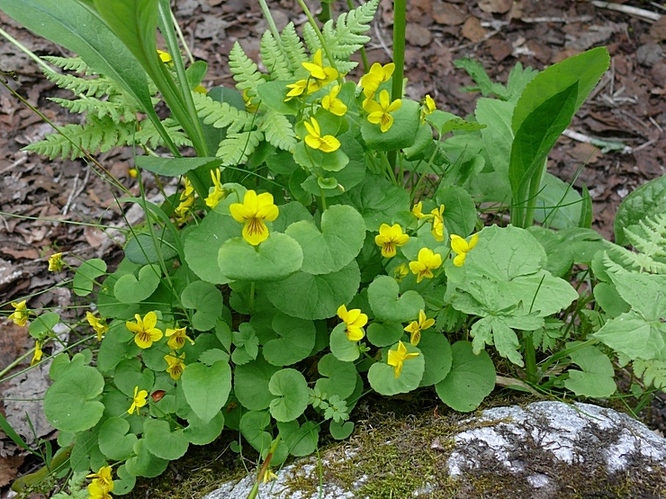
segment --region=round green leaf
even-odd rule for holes
[[[337,440],[343,440],[349,437],[352,433],[354,429],[354,424],[352,421],[340,422],[331,421],[329,428],[330,433],[333,438]]]
[[[121,361],[114,371],[113,376],[116,387],[124,394],[128,397],[132,397],[134,388],[138,385],[140,389],[151,391],[154,383],[155,375],[154,370],[148,369],[141,370],[142,365],[139,359],[135,358]],[[163,368],[166,369],[166,363]]]
[[[346,334],[346,325],[342,323],[336,326],[331,333],[330,338],[330,346],[331,352],[339,361],[346,362],[351,362],[355,360],[360,356],[360,352],[357,343],[349,340]]]
[[[425,362],[425,370],[421,381],[420,386],[429,386],[437,383],[444,379],[451,369],[452,363],[452,355],[451,346],[446,338],[442,333],[427,330],[422,332],[420,341],[418,346],[424,356]]]
[[[423,299],[419,293],[413,290],[408,290],[399,297],[399,285],[392,277],[379,275],[375,279],[368,288],[368,299],[376,319],[385,321],[396,322],[405,322],[417,317],[420,310],[425,309],[425,304]]]
[[[183,291],[181,295],[181,301],[183,306],[187,308],[196,310],[192,318],[192,325],[195,330],[202,331],[206,331],[214,328],[223,310],[223,298],[220,292],[213,284],[203,281],[193,281]]]
[[[314,275],[304,272],[298,272],[283,280],[269,283],[264,289],[270,302],[278,309],[291,316],[309,320],[324,319],[334,316],[338,307],[343,303],[349,303],[356,293],[360,282],[360,271],[354,259],[348,265],[339,271],[328,274]]]
[[[218,264],[223,274],[233,280],[260,281],[276,281],[285,278],[300,269],[303,262],[303,253],[299,244],[289,236],[279,233],[272,233],[269,238],[258,246],[254,247],[241,238],[233,238],[225,242],[220,249],[218,255]]]
[[[313,322],[306,320],[295,318],[282,313],[279,313],[274,316],[272,323],[272,328],[280,336],[265,343],[263,350],[263,354],[266,360],[271,364],[278,366],[284,366],[293,364],[306,358],[312,351],[315,344],[316,334],[316,330]]]
[[[134,446],[134,455],[127,460],[125,464],[128,473],[134,476],[141,476],[150,478],[158,476],[162,474],[170,461],[158,457],[151,453],[146,446],[145,439],[139,439]]]
[[[133,452],[133,447],[137,440],[136,434],[129,433],[130,425],[126,419],[118,417],[111,417],[102,424],[99,431],[98,441],[101,452],[110,460],[122,461],[128,458]]]
[[[189,425],[183,430],[183,434],[190,443],[197,445],[205,445],[215,440],[221,433],[224,427],[225,419],[222,412],[218,412],[210,421],[204,422],[194,414],[187,418]]]
[[[95,426],[102,416],[105,407],[98,399],[104,387],[104,380],[101,374],[94,368],[87,366],[78,367],[70,369],[56,380],[47,391],[44,398],[44,409],[46,417],[50,424],[59,430],[71,432],[79,432]]]
[[[60,320],[60,315],[55,312],[47,312],[41,314],[31,321],[28,327],[28,331],[31,337],[38,339],[46,334],[51,332],[55,326]]]
[[[404,329],[401,323],[397,322],[374,322],[367,327],[367,338],[374,346],[382,347],[395,344],[399,340],[402,338],[405,333]]]
[[[278,367],[271,365],[260,357],[244,365],[236,365],[234,372],[234,393],[243,407],[253,411],[260,411],[268,408],[271,401],[274,397],[270,392],[268,387],[270,378],[280,369]]]
[[[348,398],[354,391],[358,375],[355,365],[351,362],[345,362],[340,360],[331,353],[328,353],[320,359],[317,366],[319,372],[323,377],[317,380],[315,387],[328,398],[335,395],[339,396],[341,400]]]
[[[445,210],[443,215],[445,226],[449,233],[453,233],[465,237],[473,232],[478,216],[476,206],[470,194],[464,189],[455,185],[444,185],[442,184],[435,194],[436,204],[445,204]]]
[[[167,421],[159,419],[146,419],[144,423],[144,438],[146,446],[151,453],[161,459],[174,460],[183,456],[186,452],[189,446],[189,442],[185,436],[182,429],[171,431],[169,423]]]
[[[361,130],[364,140],[369,148],[373,150],[389,151],[402,149],[411,146],[414,142],[420,123],[420,105],[415,101],[407,99],[402,99],[402,104],[400,108],[392,113],[394,120],[393,124],[388,131],[382,132],[379,125],[371,123],[364,119],[361,126]]]
[[[91,293],[93,288],[96,283],[96,279],[105,273],[107,269],[107,265],[103,260],[96,258],[83,262],[77,269],[73,280],[72,289],[77,296],[86,296]]]
[[[487,395],[491,393],[494,387],[496,375],[494,365],[487,352],[481,351],[478,356],[473,353],[471,342],[460,341],[452,344],[452,368],[448,375],[441,381],[435,385],[436,392],[443,402],[455,410],[462,412],[469,412],[475,410]]]
[[[150,297],[157,288],[160,282],[161,270],[158,264],[142,266],[136,277],[133,273],[122,275],[116,282],[114,286],[114,294],[117,300],[122,303],[129,304],[138,303]]]
[[[136,476],[129,473],[125,464],[122,464],[117,469],[117,476],[114,480],[114,494],[119,495],[123,495],[129,493],[134,487],[136,483]]]
[[[377,392],[383,395],[391,396],[401,393],[407,393],[418,388],[424,373],[425,365],[424,357],[419,348],[415,347],[409,343],[405,343],[408,353],[419,353],[418,357],[410,358],[404,361],[402,371],[396,379],[393,367],[388,365],[385,360],[373,364],[368,371],[368,380],[372,388]],[[388,351],[384,351],[382,357],[386,356]]]
[[[290,225],[285,232],[299,243],[303,250],[303,264],[301,270],[314,275],[325,274],[338,271],[350,263],[358,254],[362,248],[365,237],[365,224],[362,217],[353,207],[344,205],[334,205],[323,212],[321,219],[321,231],[310,221],[301,221]]]
[[[285,422],[294,420],[300,416],[304,412],[308,405],[309,399],[309,390],[304,376],[298,371],[294,369],[288,368],[276,372],[271,378],[269,382],[269,391],[277,397],[270,402],[270,412],[274,419],[280,422]]]
[[[296,420],[277,424],[282,439],[286,444],[289,450],[289,454],[299,457],[311,455],[316,449],[319,438],[319,425],[313,421],[306,421],[301,427]]]
[[[264,430],[270,423],[271,419],[269,413],[265,411],[251,411],[244,414],[240,420],[239,428],[242,435],[254,449],[263,454],[269,450],[273,439],[271,434]]]
[[[173,237],[169,231],[162,229],[164,231],[156,235],[155,240],[150,233],[140,233],[129,239],[124,249],[126,258],[130,261],[137,264],[142,265],[157,263],[161,260],[169,260],[177,256],[178,254],[174,246]]]
[[[205,422],[210,421],[220,410],[227,400],[231,389],[231,370],[228,362],[218,361],[209,367],[199,363],[188,364],[181,377],[181,385],[188,404],[199,418]]]

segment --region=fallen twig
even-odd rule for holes
[[[640,18],[643,20],[653,22],[658,21],[662,15],[654,12],[639,8],[610,2],[594,0],[592,3],[595,7],[604,8],[620,12]]]
[[[629,154],[633,152],[633,149],[619,141],[607,141],[599,139],[596,139],[587,135],[567,129],[563,133],[563,135],[576,141],[591,144],[600,148],[602,152],[617,151],[623,154]]]

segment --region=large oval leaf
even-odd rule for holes
[[[259,281],[276,281],[287,277],[300,269],[303,262],[303,253],[301,247],[293,238],[281,233],[272,233],[268,239],[256,247],[251,245],[241,238],[233,238],[225,242],[220,249],[218,255],[218,265],[223,275],[232,280]]]

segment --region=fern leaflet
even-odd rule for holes
[[[662,389],[666,388],[666,361],[653,359],[654,360],[635,360],[633,363],[633,370],[636,375],[642,378],[646,386],[646,387],[653,386],[658,389]]]
[[[258,145],[264,138],[263,132],[256,130],[246,132],[229,134],[221,143],[216,155],[223,159],[223,166],[228,166],[241,164],[246,162],[250,154],[252,154]]]
[[[140,124],[139,129],[134,135],[132,143],[141,145],[145,145],[153,149],[165,145],[161,135],[158,133],[153,124],[149,119],[145,119]],[[162,124],[168,133],[175,145],[179,147],[187,146],[191,146],[191,142],[187,136],[182,130],[179,124],[171,118],[162,120]]]
[[[77,57],[42,56],[42,58],[49,62],[55,66],[68,71],[74,71],[81,74],[87,75],[96,74],[81,58]]]
[[[272,80],[290,80],[294,76],[288,59],[282,48],[269,31],[266,31],[262,37],[260,45],[260,54],[262,62],[268,71]]]
[[[127,102],[119,99],[115,101],[110,100],[106,101],[91,97],[82,96],[81,98],[74,100],[52,97],[48,99],[54,102],[74,113],[87,113],[100,119],[106,116],[110,117],[115,123],[136,121],[136,115]]]
[[[193,96],[197,113],[205,124],[209,124],[216,128],[228,128],[228,133],[234,133],[246,130],[251,127],[254,121],[254,115],[223,102],[216,101],[206,95],[194,93]]]
[[[653,218],[647,217],[636,224],[624,229],[628,239],[638,252],[634,252],[619,246],[611,246],[607,253],[608,259],[615,265],[619,264],[625,267],[657,274],[666,274],[666,214],[659,214]],[[604,263],[609,264],[605,259]]]
[[[292,151],[296,145],[296,139],[292,124],[284,115],[276,111],[269,110],[264,116],[258,129],[264,133],[266,141],[279,149]]]
[[[295,73],[302,68],[301,64],[307,60],[306,52],[303,44],[295,29],[294,25],[290,22],[283,30],[281,34],[281,44],[287,59],[289,61],[291,72]]]
[[[234,79],[237,83],[236,87],[240,90],[245,90],[250,98],[256,96],[256,89],[258,85],[264,81],[258,67],[245,53],[238,42],[235,42],[233,47],[229,55],[229,66]]]
[[[91,97],[100,97],[119,92],[115,83],[111,80],[105,77],[86,79],[67,74],[61,74],[48,70],[44,71],[46,78],[54,82],[58,87],[70,90],[76,94],[82,94]]]

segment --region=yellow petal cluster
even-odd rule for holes
[[[234,203],[229,206],[231,216],[238,222],[244,224],[242,232],[243,238],[250,244],[255,246],[260,244],[268,238],[269,234],[265,221],[273,221],[279,216],[279,210],[273,201],[273,196],[269,193],[262,193],[258,195],[254,190],[248,190],[245,195],[242,203]]]
[[[87,475],[87,478],[94,478],[91,484],[87,487],[90,499],[112,499],[112,495],[110,493],[114,488],[114,483],[112,479],[112,470],[111,466],[103,466],[95,473]]]
[[[51,255],[48,260],[48,271],[53,272],[57,272],[61,271],[64,266],[64,262],[62,259],[62,253],[58,252]]]
[[[365,333],[363,327],[368,323],[368,317],[366,314],[362,313],[360,309],[352,309],[348,311],[345,305],[341,305],[337,310],[337,316],[346,324],[346,335],[349,341],[355,342],[359,341],[364,337]]]
[[[438,269],[442,264],[442,259],[441,255],[435,253],[428,248],[422,248],[417,255],[417,260],[409,262],[409,267],[412,273],[416,275],[417,283],[419,283],[425,278],[432,278],[434,275],[432,271]]]
[[[211,170],[210,174],[213,185],[209,190],[209,194],[205,200],[205,204],[211,209],[215,208],[220,201],[226,197],[227,191],[222,187],[221,180],[221,173],[220,169],[216,168],[217,169]]]
[[[27,325],[30,312],[27,308],[26,300],[17,303],[13,302],[10,305],[14,308],[14,312],[8,316],[8,319],[12,321],[17,325],[23,327]]]
[[[193,346],[195,342],[187,335],[186,330],[186,326],[181,328],[174,328],[176,329],[167,328],[165,332],[165,336],[170,339],[166,342],[168,347],[174,350],[178,350],[182,349],[184,345],[186,340],[190,342]]]
[[[92,313],[88,311],[86,314],[86,320],[96,333],[98,341],[101,341],[104,335],[109,329],[107,323],[103,319],[99,319]]]
[[[382,90],[379,95],[379,101],[368,99],[364,101],[363,106],[364,110],[368,113],[367,119],[370,123],[380,125],[380,130],[384,133],[386,132],[392,127],[394,120],[391,113],[397,110],[401,107],[402,103],[400,99],[397,99],[391,102],[388,90]]]
[[[435,320],[431,318],[427,318],[424,310],[420,310],[418,320],[410,322],[410,324],[403,329],[410,334],[410,343],[415,346],[420,342],[421,335],[421,331],[425,330],[431,327],[435,324]]]
[[[451,248],[456,254],[453,260],[453,264],[458,267],[463,266],[467,255],[476,245],[478,241],[478,234],[474,234],[470,239],[469,242],[465,239],[455,234],[451,234]]]
[[[168,366],[166,371],[170,376],[173,380],[178,380],[181,376],[186,366],[184,362],[185,357],[186,353],[182,353],[179,357],[176,352],[173,351],[163,357],[166,362]]]
[[[408,353],[406,346],[399,340],[398,345],[396,350],[389,350],[388,355],[387,361],[388,365],[393,367],[395,379],[399,377],[402,371],[404,362],[409,359],[417,357],[420,354],[416,352]]]
[[[393,226],[383,223],[379,229],[379,234],[375,238],[375,242],[381,249],[382,256],[386,258],[391,258],[395,256],[397,252],[397,247],[403,246],[409,240],[409,236],[403,233],[402,229],[399,224],[394,224]]]
[[[333,152],[340,148],[340,142],[334,135],[321,135],[321,129],[317,120],[312,116],[309,121],[305,121],[304,125],[308,133],[304,139],[306,144],[310,147],[314,149],[320,150],[325,153]]]
[[[181,194],[179,200],[179,205],[175,208],[174,213],[176,219],[179,223],[183,223],[186,219],[189,212],[193,206],[195,201],[194,187],[186,177],[184,180],[184,190]]]
[[[148,393],[146,390],[139,390],[139,386],[135,386],[131,405],[127,412],[131,415],[136,412],[138,415],[140,407],[144,407],[147,403],[147,399]]]
[[[337,116],[343,116],[347,111],[347,107],[342,100],[337,97],[341,89],[341,85],[334,85],[331,89],[328,95],[324,96],[321,103],[323,108],[328,111]]]
[[[135,314],[135,322],[127,321],[126,324],[127,329],[135,335],[134,339],[136,344],[142,349],[150,348],[154,342],[159,341],[163,336],[163,332],[156,327],[157,323],[157,316],[155,312],[151,311],[146,314],[142,319],[139,314]]]

